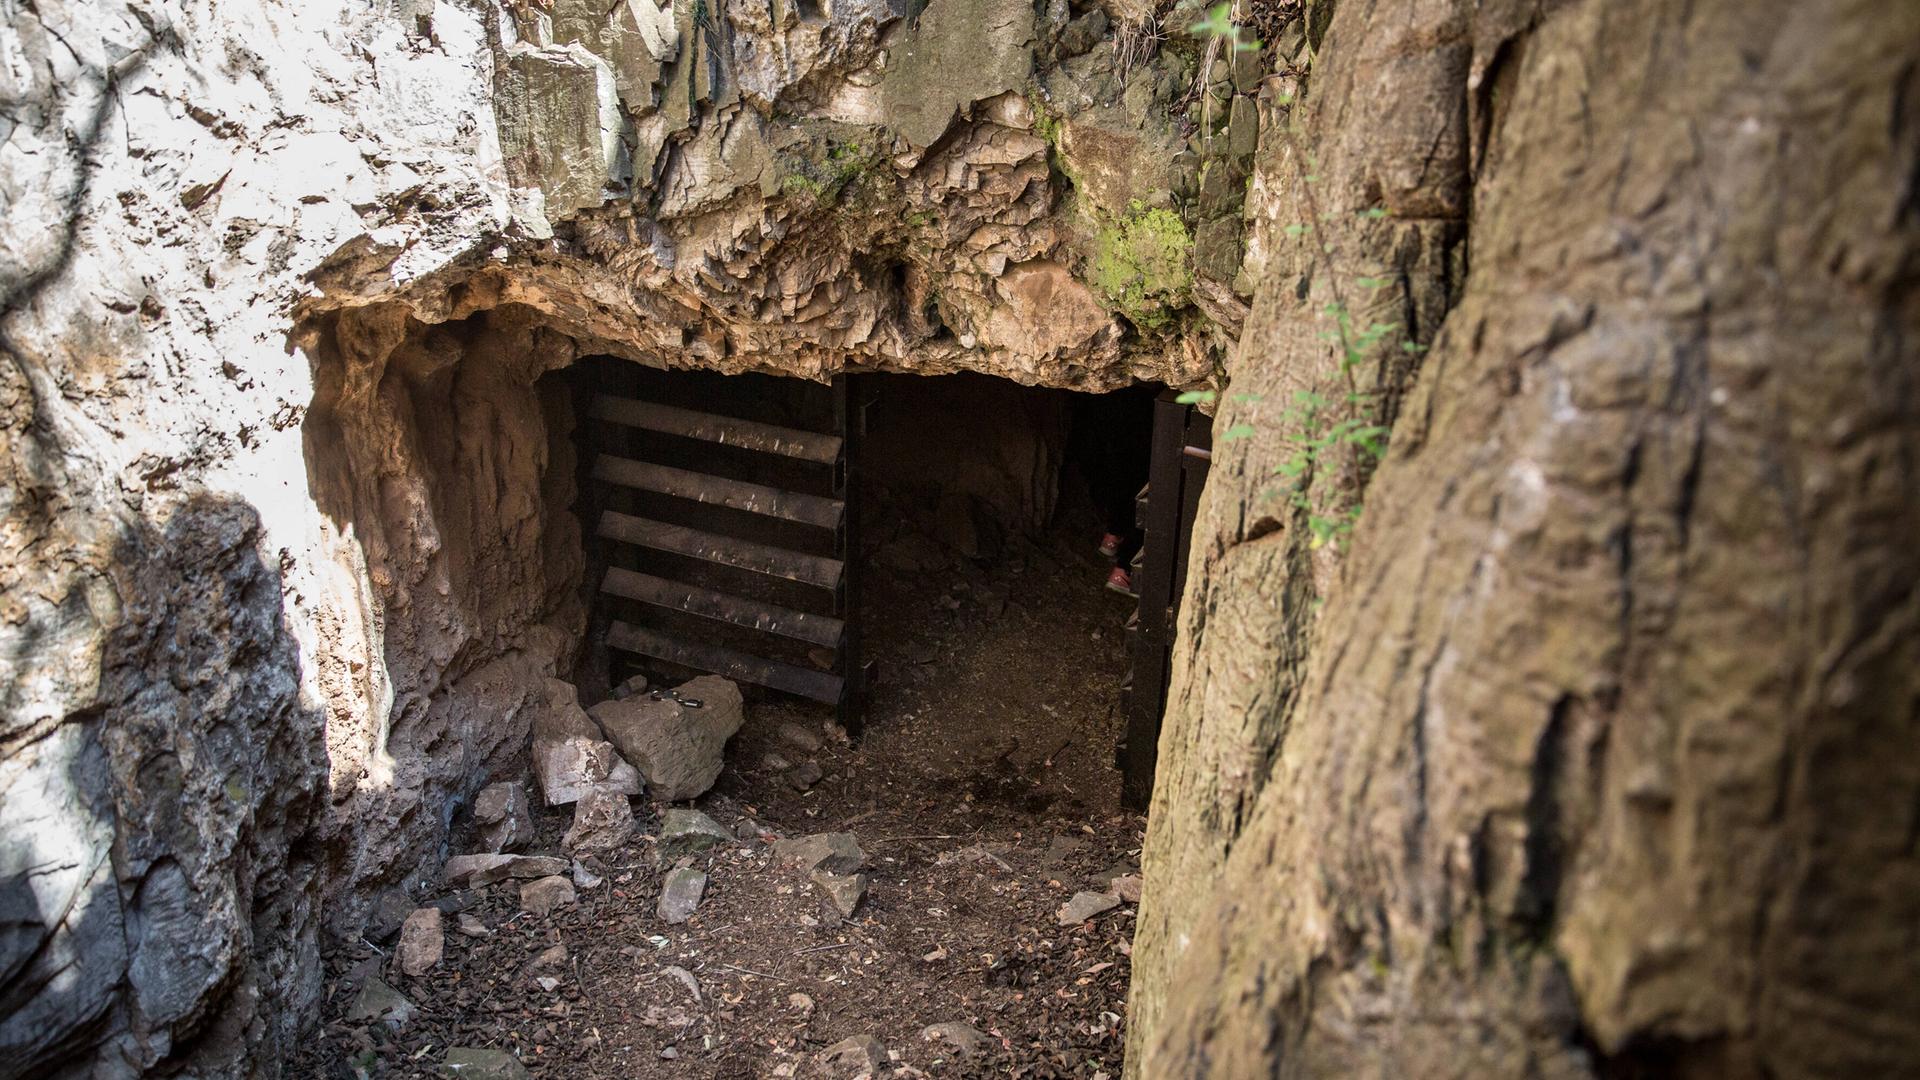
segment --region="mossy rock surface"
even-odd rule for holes
[[[1171,320],[1173,311],[1187,304],[1192,284],[1193,238],[1177,212],[1162,208],[1147,209],[1135,203],[1120,220],[1101,228],[1095,238],[1095,250],[1088,269],[1088,280],[1107,302],[1137,325],[1154,329],[1165,325]]]

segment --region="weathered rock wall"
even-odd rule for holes
[[[801,5],[705,2],[534,5],[392,0],[353,8],[266,0],[242,3],[6,2],[0,48],[0,666],[6,697],[0,740],[0,1075],[271,1072],[310,1011],[320,934],[352,931],[378,893],[417,888],[459,802],[523,742],[533,691],[577,646],[579,545],[568,507],[568,407],[547,374],[590,351],[656,364],[823,377],[841,369],[986,372],[1025,382],[1097,389],[1138,377],[1195,385],[1238,331],[1250,285],[1217,235],[1238,204],[1236,184],[1215,176],[1205,266],[1194,255],[1205,162],[1243,167],[1214,108],[1182,150],[1182,96],[1196,86],[1223,103],[1252,94],[1226,69],[1200,77],[1192,39],[1122,55],[1101,9],[985,0]]]
[[[1402,0],[1337,5],[1276,138],[1261,144],[1266,270],[1219,419],[1253,432],[1218,448],[1196,540],[1147,846],[1127,1068],[1136,1076],[1892,1076],[1920,1068],[1914,1001],[1920,698],[1916,336],[1919,331],[1920,11],[1901,3],[1576,2],[1517,6]],[[1297,390],[1337,397],[1357,386],[1393,429],[1348,545],[1331,529],[1367,474],[1363,454],[1304,454]],[[1338,313],[1356,329],[1394,323],[1343,377]]]

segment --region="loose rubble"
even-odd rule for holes
[[[497,853],[522,850],[534,839],[534,830],[525,784],[515,781],[490,784],[479,793],[474,802],[473,819],[480,827],[478,835],[484,850]]]
[[[550,876],[567,870],[568,861],[554,857],[482,853],[457,856],[448,859],[443,870],[443,878],[448,884],[478,887],[509,879],[530,879]]]
[[[346,1019],[353,1022],[381,1022],[395,1029],[405,1028],[415,1014],[415,1006],[400,992],[378,977],[368,977],[345,1014]]]
[[[1112,894],[1083,891],[1075,894],[1058,912],[1058,923],[1063,926],[1075,926],[1118,907],[1122,901]]]
[[[520,905],[523,910],[536,916],[546,916],[559,907],[572,905],[576,900],[576,893],[573,884],[567,877],[556,875],[527,883],[520,888]]]
[[[418,978],[425,975],[440,963],[444,948],[443,915],[437,907],[424,907],[413,912],[405,921],[400,933],[396,953],[400,969],[409,976]]]
[[[635,821],[629,798],[620,792],[603,788],[586,793],[576,803],[573,824],[563,839],[563,847],[571,852],[604,851],[616,848],[625,843],[634,831]]]
[[[807,871],[820,870],[835,874],[853,874],[865,864],[865,855],[852,832],[835,832],[776,841],[773,846],[776,858]]]
[[[447,1050],[442,1069],[445,1075],[460,1080],[531,1080],[530,1074],[519,1060],[504,1051],[480,1048],[457,1047]]]
[[[851,918],[866,894],[869,880],[868,875],[862,873],[848,874],[837,874],[816,868],[811,874],[811,880],[823,891],[835,910],[844,918]]]
[[[871,1035],[860,1035],[846,1038],[824,1050],[818,1057],[820,1067],[830,1075],[837,1077],[855,1077],[876,1071],[889,1059],[884,1045]]]
[[[921,1039],[931,1042],[941,1042],[949,1045],[961,1055],[971,1054],[995,1045],[995,1040],[970,1024],[958,1021],[950,1021],[927,1026],[921,1032]]]
[[[697,910],[709,879],[705,873],[687,866],[671,870],[664,879],[656,910],[659,918],[670,925],[685,923]]]
[[[627,795],[639,795],[645,789],[639,771],[608,742],[588,714],[580,708],[574,685],[554,678],[546,682],[546,707],[534,721],[531,734],[533,762],[543,797],[548,806],[567,805],[596,790],[608,790]]]

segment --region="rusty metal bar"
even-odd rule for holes
[[[833,465],[840,460],[843,442],[839,436],[782,427],[659,404],[603,395],[595,398],[590,413],[595,418],[675,436]]]
[[[839,560],[799,553],[763,544],[607,510],[602,516],[597,531],[599,536],[656,550],[830,589],[838,588],[845,565]]]
[[[601,453],[595,460],[593,478],[604,482],[706,504],[717,505],[831,530],[838,528],[843,517],[843,505],[839,500],[790,491]]]
[[[648,629],[616,621],[610,624],[606,637],[607,644],[613,648],[793,694],[816,701],[836,705],[841,701],[843,681],[839,676],[750,655],[722,647],[680,641]]]
[[[838,649],[845,634],[845,622],[834,617],[803,612],[616,567],[608,569],[600,589],[604,593],[829,648]]]

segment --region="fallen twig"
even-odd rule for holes
[[[767,979],[777,982],[785,983],[787,980],[771,974],[754,971],[730,964],[721,964],[717,967],[723,970],[727,970],[746,975],[750,975]]]
[[[794,955],[800,955],[858,946],[858,942],[843,942],[806,948],[796,951]]]

